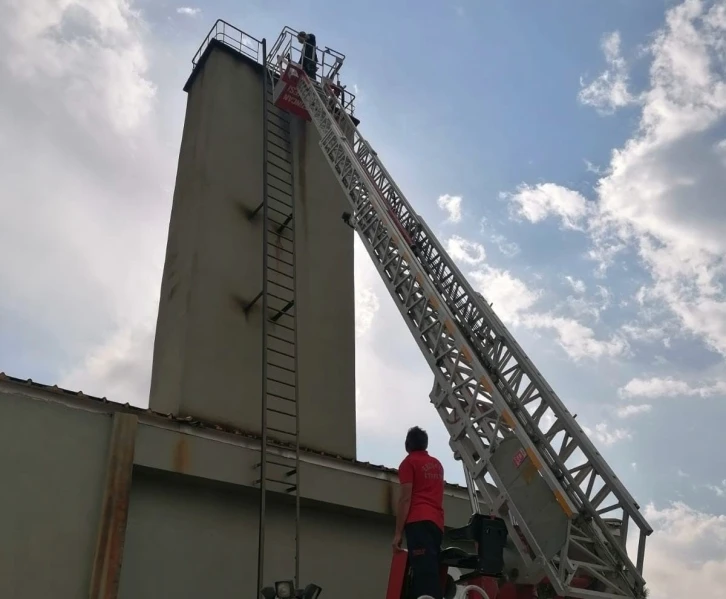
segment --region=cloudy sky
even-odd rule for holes
[[[0,371],[146,406],[157,300],[185,101],[182,89],[195,50],[216,18],[224,18],[257,37],[275,38],[284,24],[315,31],[319,42],[346,53],[345,81],[357,90],[362,129],[410,199],[476,287],[484,294],[643,506],[655,531],[645,563],[654,599],[676,599],[695,589],[726,589],[726,469],[722,446],[726,409],[726,263],[726,1],[615,0],[419,2],[413,11],[403,2],[369,0],[365,11],[327,0],[174,3],[170,0],[0,0],[2,92],[0,96],[0,208]],[[409,424],[422,423],[431,432],[433,451],[446,456],[446,439],[427,398],[432,378],[366,255],[356,252],[359,459],[397,466],[403,435]],[[462,475],[447,458],[448,478],[459,483]]]

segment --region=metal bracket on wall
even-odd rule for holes
[[[117,411],[113,416],[112,432],[109,448],[101,514],[90,585],[89,599],[116,599],[118,594],[131,487],[138,416]]]

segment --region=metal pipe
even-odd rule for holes
[[[268,127],[267,64],[266,39],[261,40],[263,59],[262,109],[262,192],[263,214],[262,252],[262,374],[260,465],[260,490],[259,513],[257,589],[262,589],[264,584],[265,521],[266,514],[267,444],[267,320],[268,305],[267,284],[268,205],[267,198],[268,191],[267,187],[268,171],[267,159]]]
[[[290,148],[291,161],[293,164],[291,170],[291,212],[293,232],[292,236],[293,242],[292,252],[293,272],[294,329],[293,333],[294,353],[294,373],[295,425],[296,453],[295,458],[295,482],[296,486],[295,503],[295,577],[296,587],[300,587],[300,527],[301,523],[300,488],[300,410],[298,387],[298,324],[297,313],[298,309],[297,284],[297,268],[298,264],[296,250],[296,199],[294,174],[295,170],[294,165],[295,156]],[[306,123],[302,122],[298,126],[307,127]]]

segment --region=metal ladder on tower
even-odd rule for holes
[[[254,218],[261,216],[263,252],[262,289],[247,309],[259,303],[262,307],[262,395],[261,418],[261,458],[256,467],[260,470],[256,482],[260,490],[258,546],[258,589],[265,586],[266,529],[267,519],[267,492],[271,491],[294,497],[295,519],[294,582],[299,586],[300,504],[300,463],[296,299],[295,213],[293,163],[289,114],[274,106],[272,90],[274,84],[273,73],[263,63],[263,200],[249,217]],[[266,56],[266,41],[262,40],[262,57]]]
[[[431,399],[450,435],[450,445],[482,492],[489,497],[494,512],[505,519],[510,536],[526,568],[520,577],[546,577],[559,595],[576,598],[627,599],[643,596],[645,583],[642,575],[646,537],[652,532],[639,507],[572,416],[483,298],[471,287],[423,221],[417,216],[394,181],[330,90],[313,84],[301,71],[296,89],[321,137],[320,146],[353,208],[349,223],[355,228],[435,376]],[[635,564],[628,555],[626,541],[630,527],[634,526],[638,535]],[[493,497],[487,492],[487,474],[500,494]],[[575,586],[586,575],[590,588]],[[619,519],[603,518],[607,514],[619,515]]]

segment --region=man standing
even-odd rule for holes
[[[311,80],[316,80],[317,64],[316,39],[314,34],[300,31],[297,36],[299,43],[303,45],[301,63],[303,71],[306,73]]]
[[[406,435],[405,448],[408,454],[399,467],[399,478],[401,489],[396,516],[396,527],[393,542],[394,551],[401,549],[402,537],[405,532],[409,561],[412,572],[412,598],[428,595],[436,599],[442,599],[443,592],[439,575],[439,556],[444,527],[443,493],[444,489],[444,475],[441,463],[427,453],[428,443],[427,433],[419,427],[412,427]]]

